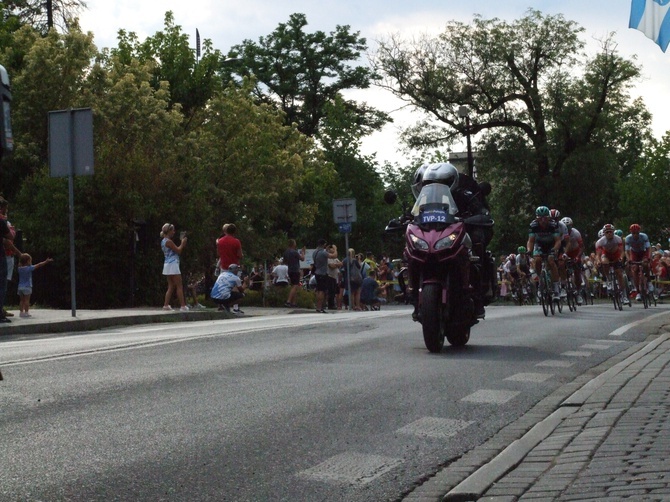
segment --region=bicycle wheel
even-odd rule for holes
[[[539,287],[540,291],[539,298],[542,309],[545,316],[548,316],[549,310],[549,305],[546,300],[546,296],[545,292],[546,286],[543,281],[541,281]]]
[[[611,292],[611,296],[615,310],[622,310],[621,299],[621,295],[616,278],[611,275],[610,280],[612,285]]]
[[[644,309],[648,309],[650,304],[649,293],[646,291],[641,287],[640,295],[643,303]]]

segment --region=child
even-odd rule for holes
[[[32,272],[37,269],[53,261],[53,259],[49,258],[42,262],[32,265],[32,257],[26,253],[22,253],[19,259],[18,275],[19,279],[17,291],[20,297],[20,317],[33,317],[29,314],[30,298],[32,291]]]

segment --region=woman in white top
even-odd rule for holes
[[[165,297],[163,310],[172,310],[170,303],[173,292],[175,292],[180,303],[180,311],[188,311],[185,301],[182,282],[182,278],[179,265],[179,257],[186,243],[187,239],[185,232],[182,232],[180,245],[176,246],[172,239],[175,233],[175,227],[171,224],[167,223],[163,225],[161,233],[161,245],[165,258],[163,270],[163,275],[167,276],[168,284],[168,288]]]

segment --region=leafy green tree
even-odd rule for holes
[[[305,14],[291,14],[288,23],[280,23],[276,30],[268,36],[260,37],[258,42],[246,40],[232,48],[228,55],[230,60],[221,62],[221,70],[226,80],[234,74],[249,77],[253,75],[256,84],[255,93],[259,100],[277,105],[285,114],[287,124],[296,123],[299,131],[309,136],[316,136],[326,112],[326,106],[346,89],[367,89],[374,77],[369,68],[356,64],[367,47],[365,38],[360,37],[359,32],[351,32],[349,26],[337,26],[335,30],[327,34],[321,31],[306,33],[307,20]],[[371,130],[378,129],[389,120],[385,114],[351,100],[343,100],[343,104],[357,116],[356,125]]]
[[[155,89],[159,88],[162,82],[169,82],[171,104],[180,104],[187,119],[185,125],[195,126],[192,121],[197,113],[217,91],[221,89],[221,81],[217,71],[221,55],[220,51],[214,49],[210,39],[204,39],[201,59],[196,58],[196,49],[189,46],[189,38],[175,22],[173,13],[169,11],[165,13],[164,31],[159,31],[140,43],[135,32],[119,31],[118,47],[111,49],[110,53],[124,63],[128,63],[133,59],[152,66],[152,84]]]
[[[18,81],[21,87],[15,110],[19,137],[36,152],[32,168],[12,201],[13,219],[24,232],[26,250],[39,256],[43,253],[56,259],[49,271],[50,295],[36,300],[67,307],[69,299],[67,180],[50,178],[44,157],[38,152],[46,151],[46,110],[90,106],[94,113],[95,175],[75,178],[75,241],[77,261],[78,304],[84,308],[158,303],[166,287],[159,271],[163,260],[158,235],[161,225],[167,221],[189,231],[189,243],[182,258],[182,273],[200,270],[214,263],[214,243],[223,222],[237,222],[247,257],[272,257],[285,247],[286,232],[281,224],[289,219],[304,227],[312,224],[317,210],[316,199],[300,197],[303,190],[326,191],[334,176],[329,163],[325,161],[312,140],[283,123],[283,115],[273,107],[256,104],[248,88],[231,87],[215,91],[198,113],[202,119],[187,129],[181,105],[173,103],[169,82],[156,83],[153,63],[123,54],[96,53],[89,37],[73,30],[61,35],[52,30],[44,39],[28,28],[14,34]],[[63,73],[58,63],[79,46],[76,59],[89,55],[76,74]],[[36,95],[44,89],[42,79],[55,85],[49,97]],[[56,86],[57,76],[67,81]]]
[[[618,185],[621,216],[617,226],[626,230],[633,223],[639,223],[654,242],[663,238],[670,237],[667,215],[665,209],[670,191],[670,134],[666,133],[660,141],[653,139],[647,147],[632,171],[622,178]]]
[[[50,28],[57,28],[64,32],[72,28],[79,13],[87,7],[87,3],[81,0],[4,0],[2,6],[2,11],[5,16],[11,16],[17,18],[22,24],[26,24],[31,26],[41,33],[46,34]]]
[[[6,195],[11,197],[15,194],[23,179],[48,163],[48,112],[70,108],[84,107],[89,104],[81,97],[86,77],[86,71],[97,52],[93,42],[93,34],[74,29],[62,35],[53,30],[43,37],[30,26],[24,26],[12,35],[12,43],[0,53],[0,57],[11,76],[12,92],[12,125],[15,142],[15,154],[3,161],[1,174],[2,184]]]
[[[499,238],[515,244],[524,238],[522,229],[514,232],[513,228],[532,217],[532,208],[541,204],[557,207],[580,223],[595,227],[597,221],[616,216],[615,184],[619,175],[631,169],[632,162],[649,136],[650,116],[641,102],[630,103],[629,90],[641,72],[635,63],[620,56],[611,36],[603,40],[599,52],[590,57],[583,55],[582,28],[560,15],[552,16],[531,10],[522,19],[511,22],[476,17],[471,24],[451,22],[437,38],[426,37],[407,43],[394,37],[382,42],[373,60],[375,69],[385,75],[384,87],[426,113],[426,119],[404,131],[404,139],[410,146],[421,147],[449,146],[464,136],[467,126],[458,113],[461,106],[466,105],[471,115],[470,134],[481,134],[478,151],[477,171],[480,178],[494,182],[494,214],[504,214],[496,229]],[[573,190],[575,180],[589,176],[590,189],[582,195]]]

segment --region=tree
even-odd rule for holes
[[[50,28],[59,28],[62,32],[66,32],[73,26],[73,22],[81,11],[87,7],[86,2],[81,0],[4,0],[2,9],[7,15],[15,17],[23,24],[30,25],[43,35],[47,33]]]
[[[472,24],[450,22],[438,38],[424,37],[411,44],[394,38],[382,42],[373,60],[375,70],[385,75],[383,86],[427,114],[426,119],[405,131],[404,138],[410,146],[431,147],[450,144],[464,135],[467,127],[459,116],[459,107],[466,104],[473,116],[469,131],[473,135],[483,132],[517,135],[533,153],[534,173],[527,173],[540,200],[548,200],[554,195],[553,186],[572,155],[605,139],[602,131],[615,122],[617,115],[625,115],[627,92],[639,74],[639,67],[619,56],[611,36],[603,41],[601,51],[585,63],[580,60],[583,44],[578,37],[584,30],[560,15],[544,16],[538,11],[531,10],[524,18],[510,23],[496,19],[486,20],[477,15]]]
[[[187,128],[181,106],[173,102],[169,82],[155,83],[154,64],[123,53],[96,53],[91,36],[74,30],[62,35],[53,30],[44,38],[29,26],[13,34],[11,59],[16,64],[15,95],[16,137],[22,140],[14,158],[31,158],[30,173],[24,173],[16,194],[12,194],[13,221],[21,226],[29,252],[36,256],[49,255],[56,259],[48,274],[49,286],[36,300],[64,307],[69,301],[67,180],[49,177],[46,156],[47,110],[91,106],[94,116],[95,175],[75,178],[75,215],[78,303],[84,308],[158,303],[165,289],[160,270],[162,259],[157,232],[166,220],[190,232],[189,245],[181,260],[183,274],[211,266],[214,262],[214,242],[224,221],[238,224],[248,258],[271,258],[286,247],[283,223],[289,219],[302,227],[311,225],[318,210],[313,196],[302,198],[302,192],[328,192],[334,178],[331,165],[323,159],[313,140],[284,124],[282,114],[273,107],[255,103],[249,88],[232,87],[216,91],[197,112],[202,119]],[[60,66],[69,57],[71,68]],[[44,90],[51,83],[51,93]]]
[[[214,50],[210,39],[204,39],[202,57],[198,60],[195,53],[196,49],[189,46],[189,38],[175,22],[173,13],[169,10],[165,15],[165,24],[164,31],[159,31],[142,42],[139,41],[135,33],[120,30],[118,40],[118,48],[111,49],[110,54],[126,64],[133,59],[152,66],[152,84],[155,89],[159,88],[162,82],[169,82],[171,104],[180,104],[187,119],[185,125],[194,126],[193,120],[197,112],[203,109],[207,102],[222,86],[217,71],[221,54],[219,50]]]
[[[6,196],[14,196],[23,179],[48,163],[48,112],[73,107],[84,107],[89,105],[81,96],[86,78],[86,70],[97,53],[91,33],[83,33],[76,27],[62,35],[53,30],[43,37],[30,26],[24,26],[12,34],[12,43],[0,53],[0,57],[12,77],[12,124],[15,141],[15,153],[4,162],[1,176]]]
[[[259,100],[277,105],[285,114],[287,125],[296,123],[299,131],[309,136],[316,136],[325,115],[325,107],[345,90],[368,88],[374,76],[368,67],[350,64],[359,60],[361,54],[366,48],[366,39],[359,36],[359,32],[351,32],[349,26],[338,26],[329,34],[319,31],[310,34],[303,31],[308,24],[305,15],[296,13],[290,16],[288,23],[280,23],[276,30],[266,37],[260,37],[258,43],[246,40],[231,49],[228,56],[238,61],[223,61],[221,67],[224,78],[228,79],[233,73],[248,77],[253,76],[256,84],[255,93]],[[378,129],[389,120],[388,116],[365,105],[344,99],[344,104],[357,115],[356,126],[365,128],[369,131]]]
[[[639,223],[654,242],[660,239],[670,237],[667,215],[665,209],[670,191],[670,134],[666,133],[661,140],[652,140],[630,173],[623,177],[618,186],[620,201],[621,218],[617,226],[626,229],[633,223]]]

